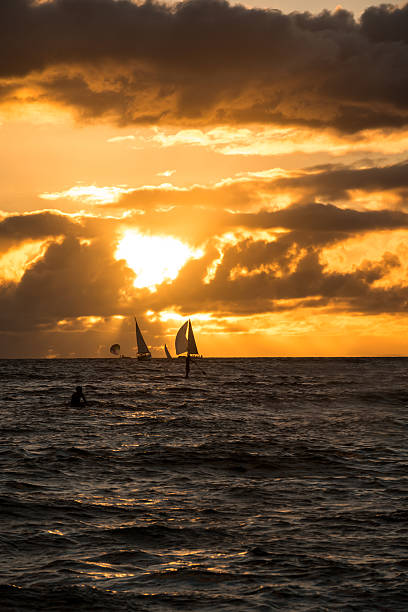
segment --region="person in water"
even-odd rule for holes
[[[71,408],[72,407],[80,407],[88,404],[87,403],[87,402],[84,395],[82,391],[82,387],[81,386],[77,386],[75,391],[72,395],[70,403]]]
[[[190,354],[188,351],[186,358],[186,369],[185,378],[188,378],[190,369]]]

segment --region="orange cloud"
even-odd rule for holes
[[[73,219],[69,216],[49,212],[5,217],[0,223],[0,243],[3,247],[3,257],[20,249],[23,254],[36,239],[43,249],[24,260],[19,274],[0,285],[0,329],[7,339],[2,350],[13,352],[11,339],[25,338],[26,347],[37,351],[47,336],[55,354],[72,354],[75,341],[78,345],[77,355],[88,346],[101,347],[112,341],[124,342],[131,349],[134,343],[134,335],[126,315],[137,313],[148,331],[150,345],[158,352],[180,317],[192,316],[204,340],[201,351],[209,350],[214,334],[223,338],[219,346],[232,351],[232,338],[257,336],[248,350],[262,354],[271,346],[269,354],[282,350],[281,336],[297,338],[289,341],[285,354],[299,350],[302,338],[308,347],[314,334],[323,336],[323,321],[332,335],[350,332],[353,312],[360,320],[360,333],[368,333],[373,318],[404,316],[408,299],[405,238],[408,225],[408,215],[394,211],[372,211],[360,212],[328,206],[309,204],[276,211],[228,215],[230,231],[206,236],[199,258],[185,261],[176,276],[156,285],[156,292],[134,286],[137,275],[143,273],[143,257],[140,270],[134,272],[124,260],[116,261],[115,254],[124,229],[143,232],[139,224],[145,217],[105,218],[89,215]],[[327,341],[326,349],[328,353],[336,347],[334,341]],[[315,346],[315,352],[323,351],[323,346]],[[166,251],[156,256],[166,259]]]
[[[76,197],[84,202],[93,201],[108,202],[108,206],[126,210],[153,211],[176,209],[180,207],[195,207],[195,214],[200,216],[199,209],[210,211],[213,217],[222,216],[226,212],[255,211],[262,208],[275,210],[286,208],[293,202],[306,203],[317,201],[328,201],[335,202],[342,206],[351,206],[359,210],[395,208],[403,208],[408,200],[408,162],[404,161],[390,165],[371,165],[362,162],[351,165],[339,164],[328,164],[296,170],[283,170],[277,167],[267,171],[245,173],[210,185],[194,185],[178,187],[166,182],[158,186],[125,187],[108,187],[100,188],[93,186],[74,187],[51,197]]]
[[[171,5],[152,2],[141,4],[111,0],[73,0],[69,2],[34,3],[30,0],[3,0],[0,5],[0,56],[8,59],[0,64],[0,97],[7,105],[31,101],[50,102],[73,110],[81,120],[108,119],[123,124],[189,124],[193,126],[212,125],[265,124],[286,127],[332,128],[344,133],[353,133],[368,129],[402,127],[407,125],[406,38],[407,6],[399,8],[388,5],[368,8],[357,22],[351,13],[341,10],[316,15],[255,9],[220,1],[198,0]],[[27,23],[30,35],[21,37]]]
[[[5,356],[109,355],[109,343],[119,342],[127,354],[134,350],[134,327],[130,316],[137,314],[154,355],[161,354],[164,341],[170,343],[181,320],[191,316],[204,354],[242,355],[347,354],[378,354],[380,344],[390,352],[400,352],[408,302],[407,243],[408,161],[407,35],[408,6],[383,5],[367,9],[358,21],[348,11],[285,14],[277,10],[252,9],[219,0],[194,0],[173,5],[109,0],[1,0],[0,15],[0,109],[5,120],[19,114],[30,122],[48,121],[34,132],[20,168],[19,148],[26,135],[24,125],[8,134],[13,162],[2,156],[13,170],[2,195],[5,209],[33,196],[69,208],[90,207],[91,212],[67,215],[51,209],[0,215],[0,353]],[[52,150],[62,157],[49,165],[38,139],[64,119],[64,130],[53,134]],[[67,116],[88,124],[80,139]],[[176,176],[157,186],[158,176],[171,177],[177,168]],[[308,155],[308,167],[294,168]],[[38,199],[26,206],[38,206]]]
[[[192,147],[202,147],[227,156],[259,156],[288,155],[296,153],[303,153],[310,154],[322,152],[334,157],[357,152],[375,152],[389,155],[404,154],[408,147],[408,132],[404,129],[378,129],[362,130],[358,134],[340,133],[331,129],[319,129],[300,127],[273,127],[260,125],[244,127],[226,125],[209,129],[194,128],[177,130],[154,127],[152,136],[143,136],[142,140],[146,144],[155,143],[161,147],[166,148],[182,145]]]

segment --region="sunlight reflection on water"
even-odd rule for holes
[[[408,454],[406,443],[408,394],[403,383],[408,361],[403,359],[353,360],[213,360],[204,360],[206,375],[196,372],[187,385],[177,369],[170,385],[163,361],[155,360],[142,372],[133,361],[114,371],[115,385],[109,376],[113,360],[42,360],[30,362],[2,362],[1,481],[2,520],[1,541],[8,553],[0,564],[8,602],[17,601],[13,585],[22,595],[13,609],[26,609],[40,588],[44,598],[52,596],[54,609],[64,609],[62,602],[76,596],[84,609],[125,610],[129,609],[260,610],[374,609],[405,610],[408,595],[403,580],[408,552],[403,535],[407,518]],[[84,387],[92,406],[79,410],[66,406],[74,382],[78,379],[89,382]]]

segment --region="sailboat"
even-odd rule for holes
[[[198,356],[198,351],[190,319],[182,325],[182,326],[177,333],[175,341],[175,346],[176,354],[179,355],[186,352],[189,356]]]
[[[164,348],[164,349],[167,359],[167,360],[172,361],[173,359],[165,343]]]
[[[137,322],[136,317],[134,317],[136,329],[137,352],[136,359],[143,361],[151,359],[151,354],[147,346],[139,327]]]

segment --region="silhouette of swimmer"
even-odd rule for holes
[[[185,378],[188,378],[190,369],[190,353],[187,353],[186,360],[186,369]]]
[[[82,387],[81,386],[77,386],[75,391],[72,395],[70,403],[71,408],[72,407],[80,407],[88,404],[87,403],[87,402],[84,395],[82,391]]]

